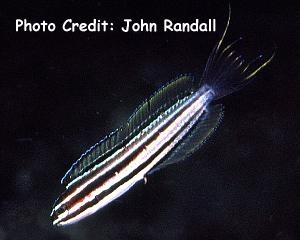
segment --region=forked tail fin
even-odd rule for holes
[[[215,100],[223,97],[237,91],[242,88],[249,83],[251,79],[271,61],[275,55],[275,51],[269,58],[265,58],[261,55],[257,56],[254,60],[248,62],[238,53],[232,47],[242,39],[240,38],[225,47],[222,46],[223,41],[227,31],[230,21],[231,12],[231,8],[229,4],[229,14],[227,24],[221,38],[217,43],[210,54],[205,67],[201,80],[201,85],[205,85],[212,89],[215,95],[214,98]]]

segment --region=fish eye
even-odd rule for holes
[[[67,207],[64,203],[58,210],[57,208],[56,214],[59,215],[63,213],[67,210]]]

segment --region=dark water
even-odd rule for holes
[[[2,4],[0,12],[0,62],[0,121],[1,153],[0,239],[165,239],[264,239],[293,240],[300,239],[300,192],[299,79],[299,37],[300,11],[299,4],[281,4],[244,1],[232,2],[232,19],[228,36],[228,42],[242,36],[246,39],[241,48],[253,58],[257,52],[268,54],[272,53],[274,42],[277,46],[277,57],[246,89],[223,100],[226,106],[225,120],[216,135],[203,149],[184,162],[159,172],[149,178],[147,185],[139,183],[129,192],[105,208],[78,224],[62,228],[52,228],[49,216],[53,202],[63,189],[59,182],[66,170],[84,151],[125,120],[142,100],[164,83],[181,73],[191,72],[199,76],[209,52],[225,25],[228,9],[227,1],[154,1],[137,5],[128,1],[119,1],[115,4],[102,2],[73,0],[62,3],[50,1],[32,1],[22,4],[16,1]],[[217,33],[122,33],[116,30],[112,33],[64,33],[60,31],[52,33],[15,33],[15,18],[27,18],[33,21],[49,20],[58,24],[68,18],[80,21],[89,21],[93,18],[112,20],[119,27],[123,18],[143,19],[159,23],[165,18],[181,21],[212,18],[217,18]]]

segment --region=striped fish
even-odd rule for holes
[[[248,63],[234,51],[233,46],[241,39],[237,40],[225,47],[221,46],[228,28],[230,19],[230,10],[229,17],[224,33],[213,49],[209,57],[201,80],[197,82],[191,75],[182,75],[160,89],[151,97],[138,107],[126,123],[86,151],[70,168],[61,181],[66,189],[55,202],[51,215],[53,225],[61,226],[74,223],[92,214],[126,192],[135,184],[151,173],[168,165],[181,161],[200,148],[218,126],[223,116],[223,108],[222,104],[214,105],[213,101],[219,99],[236,91],[248,84],[250,79],[270,62],[274,55],[264,61],[261,55],[253,61]]]

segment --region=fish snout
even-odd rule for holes
[[[55,205],[50,215],[51,220],[54,226],[55,224],[56,226],[60,225],[59,222],[61,222],[68,214],[68,209],[66,204],[63,204],[59,206],[59,204],[57,205]]]

